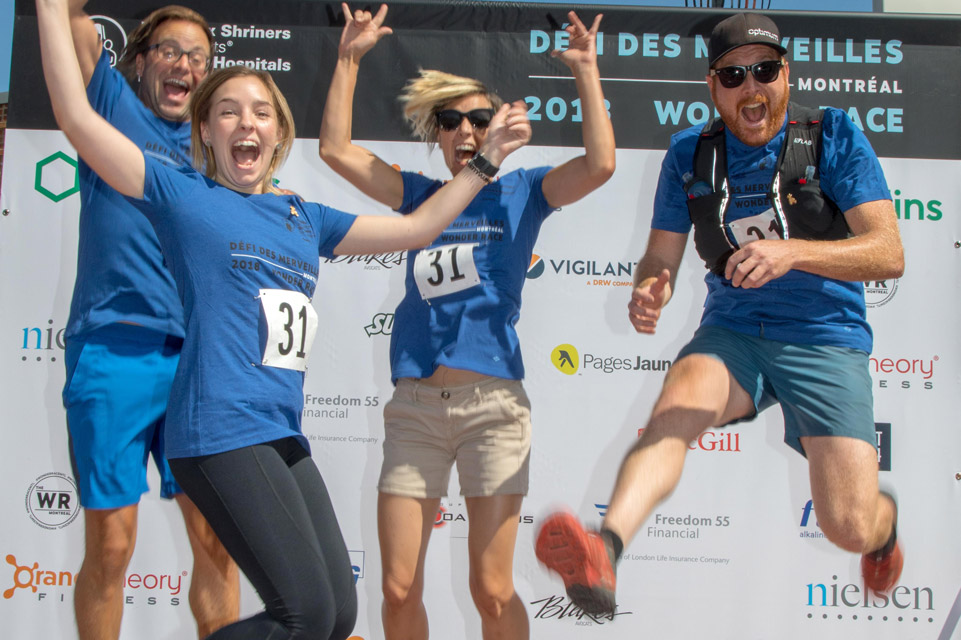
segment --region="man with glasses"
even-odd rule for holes
[[[239,617],[238,569],[195,506],[179,489],[163,455],[163,423],[170,389],[184,334],[182,308],[171,276],[165,268],[158,241],[146,218],[80,161],[81,205],[77,273],[66,334],[66,382],[63,393],[74,469],[85,514],[85,556],[75,584],[75,614],[81,640],[119,638],[124,602],[125,573],[136,543],[138,502],[147,489],[146,464],[151,451],[159,472],[162,497],[175,498],[182,511],[194,559],[188,599],[201,638]],[[190,164],[189,98],[208,71],[213,34],[202,16],[184,7],[168,6],[151,13],[132,33],[115,70],[110,67],[111,51],[102,45],[96,25],[84,11],[85,0],[69,0],[71,30],[88,96],[98,113],[157,158],[174,166]]]
[[[904,256],[893,206],[879,162],[865,137],[840,109],[809,110],[789,102],[789,68],[776,24],[762,15],[741,13],[722,20],[710,34],[708,86],[720,120],[676,133],[661,167],[648,246],[636,269],[629,318],[638,333],[654,334],[662,307],[670,300],[689,232],[693,226],[696,250],[708,268],[708,291],[700,327],[672,365],[643,434],[625,456],[600,532],[586,531],[570,513],[556,513],[543,522],[536,544],[538,558],[563,578],[571,600],[590,613],[614,612],[615,567],[623,549],[655,507],[676,488],[689,444],[707,429],[753,419],[759,411],[779,402],[785,417],[785,442],[808,459],[813,504],[823,535],[843,549],[862,554],[861,571],[867,589],[885,593],[898,582],[903,562],[895,531],[897,512],[893,499],[878,489],[878,463],[868,360],[873,336],[866,321],[862,282],[901,276]]]

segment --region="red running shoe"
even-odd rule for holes
[[[900,544],[895,542],[894,546],[885,553],[883,549],[863,555],[861,561],[861,570],[865,586],[876,593],[884,593],[889,591],[898,581],[902,572],[904,559]]]
[[[536,556],[547,568],[559,574],[564,582],[566,591],[571,601],[587,613],[595,615],[614,613],[616,579],[612,553],[598,532],[585,530],[575,516],[569,513],[554,513],[543,522],[538,533],[535,546]]]

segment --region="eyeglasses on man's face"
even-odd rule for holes
[[[151,45],[147,49],[148,52],[155,50],[159,58],[166,63],[173,65],[178,63],[183,56],[187,56],[188,63],[191,68],[198,71],[205,70],[209,62],[209,58],[206,52],[202,49],[198,48],[188,51],[183,50],[178,43],[170,40]]]

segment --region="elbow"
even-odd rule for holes
[[[889,266],[891,275],[888,277],[899,278],[904,274],[905,264],[903,248],[899,246],[897,251],[891,257]]]
[[[606,183],[614,174],[616,167],[615,153],[605,153],[596,158],[593,158],[588,167],[588,175],[593,187],[595,189]]]
[[[615,162],[613,156],[603,161],[593,162],[588,165],[586,169],[583,183],[584,191],[581,197],[597,189],[603,185],[613,176],[615,169]]]
[[[596,171],[596,179],[598,182],[598,186],[600,186],[607,182],[614,174],[616,167],[616,162],[613,154],[609,159],[600,165]]]
[[[336,155],[332,146],[332,145],[322,139],[319,143],[318,152],[321,159],[327,164],[332,167],[336,161]]]

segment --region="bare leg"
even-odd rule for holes
[[[426,610],[423,603],[424,567],[427,547],[440,502],[438,498],[420,499],[382,493],[378,494],[378,532],[382,561],[382,590],[384,598],[382,617],[386,640],[427,640],[429,632]]]
[[[626,546],[635,535],[654,507],[670,495],[679,481],[689,444],[706,429],[752,414],[754,410],[752,400],[719,360],[705,355],[693,354],[683,358],[671,367],[644,433],[629,451],[622,463],[603,525],[619,536]]]
[[[527,640],[529,636],[529,621],[525,607],[515,591],[513,581],[513,562],[520,512],[523,495],[499,495],[488,497],[475,497],[466,499],[470,527],[468,540],[470,568],[470,590],[475,604],[481,616],[483,640]]]
[[[861,554],[879,549],[887,542],[891,534],[895,518],[895,508],[891,499],[879,493],[877,452],[868,442],[854,438],[826,437],[801,437],[801,443],[808,458],[813,505],[820,527],[827,538],[842,549]]]
[[[134,504],[116,509],[84,509],[85,533],[85,553],[83,562],[76,581],[74,602],[79,640],[114,640],[119,637],[123,608],[124,577],[136,543],[138,505]]]
[[[199,638],[204,638],[220,628],[239,619],[239,574],[237,566],[225,549],[199,510],[185,494],[178,494],[175,498],[182,511],[193,556],[193,570],[188,597],[191,610],[197,625]]]

